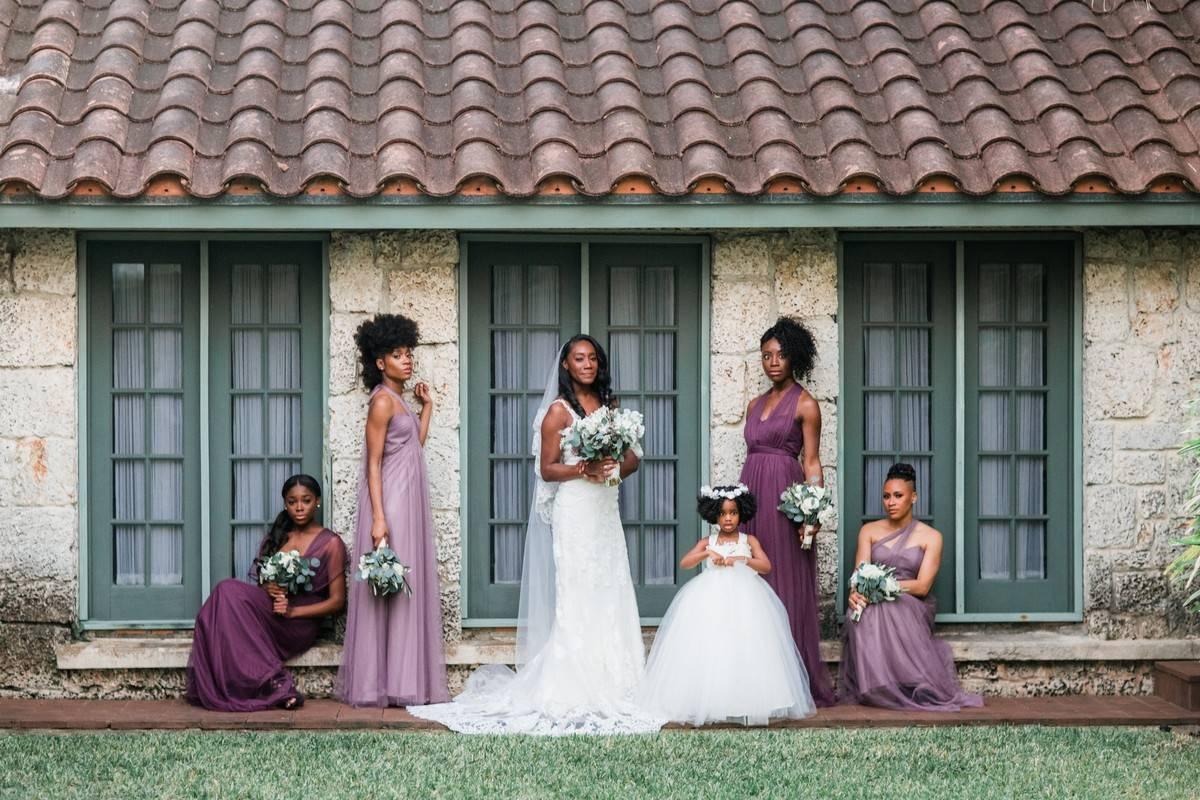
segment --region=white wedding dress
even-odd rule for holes
[[[618,488],[574,479],[556,486],[551,507],[555,599],[549,636],[533,658],[516,673],[504,666],[483,666],[471,676],[463,693],[449,703],[408,708],[412,715],[441,723],[457,732],[479,734],[528,734],[537,735],[650,733],[658,730],[666,721],[632,702],[644,674],[645,652],[618,505]],[[562,463],[578,463],[578,457],[564,449]],[[577,416],[566,402],[560,401],[576,420]]]
[[[659,628],[647,666],[645,681],[636,698],[647,708],[669,720],[697,725],[731,722],[748,725],[766,725],[773,719],[800,719],[816,713],[807,674],[794,642],[785,608],[767,582],[752,569],[739,561],[732,566],[715,566],[709,559],[702,574],[691,580],[677,593]],[[751,558],[752,552],[746,534],[740,533],[736,541],[719,543],[716,533],[709,537],[709,550],[722,556]]]

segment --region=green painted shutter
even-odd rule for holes
[[[955,308],[953,243],[852,243],[844,244],[844,409],[839,419],[844,428],[845,456],[841,489],[845,497],[846,518],[843,522],[843,583],[853,570],[860,525],[882,517],[881,498],[883,477],[889,465],[900,460],[914,464],[918,474],[918,517],[943,533],[944,545],[942,564],[934,589],[941,612],[955,610]]]
[[[594,244],[589,247],[590,299],[590,331],[607,349],[616,397],[622,406],[640,410],[646,418],[645,450],[639,471],[625,481],[620,490],[620,506],[640,612],[643,617],[662,617],[678,586],[691,575],[678,571],[679,555],[695,544],[700,526],[692,501],[700,485],[700,350],[701,287],[700,248],[695,245],[666,245]]]
[[[199,459],[199,247],[193,243],[129,242],[91,244],[88,249],[88,465],[89,604],[90,616],[95,619],[178,620],[194,615],[201,596],[200,474]]]
[[[279,243],[215,242],[210,245],[210,401],[209,438],[211,473],[211,582],[230,577],[245,578],[261,538],[282,507],[280,490],[286,477],[302,471],[320,479],[323,447],[321,306],[322,280],[320,244],[308,242]]]
[[[1072,477],[1072,390],[1073,365],[1072,318],[1073,251],[1071,242],[1018,243],[1001,242],[968,242],[965,255],[966,527],[964,534],[966,608],[968,612],[1042,612],[1071,610],[1073,570]]]

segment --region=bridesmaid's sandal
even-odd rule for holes
[[[283,702],[282,709],[292,711],[297,710],[304,705],[304,696],[298,692],[297,694],[287,697]]]

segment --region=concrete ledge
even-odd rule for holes
[[[1200,659],[1200,639],[1099,640],[1084,636],[1041,631],[994,633],[979,632],[941,635],[942,640],[950,643],[956,662],[1079,662],[1185,660]],[[109,637],[65,644],[56,648],[57,667],[61,670],[175,669],[185,668],[191,645],[191,638],[149,638]],[[512,631],[473,631],[461,642],[446,645],[447,665],[512,664],[514,655],[515,639]],[[319,644],[289,663],[292,667],[335,667],[340,663],[341,645]],[[826,641],[822,643],[822,658],[832,664],[840,659],[841,642]],[[646,632],[647,645],[652,641],[653,632]]]

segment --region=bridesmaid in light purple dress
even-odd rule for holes
[[[909,464],[895,464],[889,470],[883,488],[884,519],[864,525],[860,532],[855,564],[867,561],[893,567],[904,593],[896,600],[872,605],[859,593],[851,591],[848,610],[863,609],[860,620],[845,622],[839,689],[841,702],[917,711],[952,711],[984,705],[981,697],[964,693],[959,685],[950,647],[932,635],[936,602],[930,591],[940,565],[943,544],[940,532],[914,519],[916,473]]]
[[[408,576],[413,596],[375,597],[367,583],[353,579],[342,663],[335,684],[335,697],[354,706],[407,706],[449,701],[445,669],[435,543],[423,446],[429,429],[433,405],[427,385],[417,383],[413,392],[422,405],[419,417],[410,410],[401,397],[405,382],[413,376],[413,349],[418,342],[417,324],[401,315],[384,314],[362,324],[355,335],[362,359],[364,382],[371,391],[358,493],[358,510],[353,555],[355,566],[360,556],[386,542],[411,570]]]
[[[740,479],[763,504],[754,519],[743,526],[744,531],[757,537],[774,568],[765,577],[787,609],[792,633],[810,679],[810,686],[816,706],[829,706],[835,702],[830,677],[820,655],[820,630],[816,546],[803,550],[798,526],[777,510],[780,495],[791,484],[807,480],[823,485],[819,448],[821,424],[820,408],[815,398],[797,382],[811,372],[817,355],[811,333],[796,320],[781,317],[761,338],[762,367],[773,387],[749,403],[744,433],[748,451]]]

